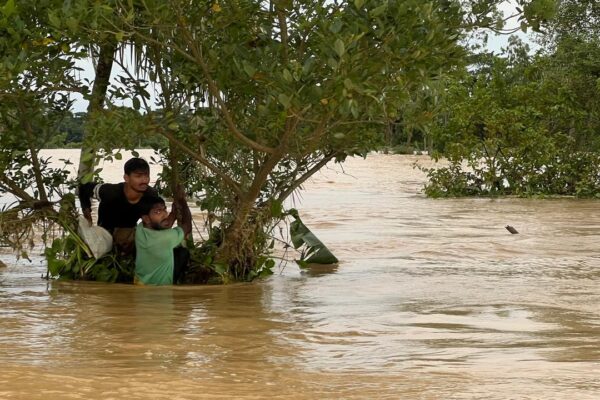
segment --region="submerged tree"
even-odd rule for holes
[[[408,107],[416,94],[425,92],[466,56],[459,39],[468,31],[481,27],[501,28],[501,16],[495,11],[501,1],[406,0],[402,1],[356,0],[352,2],[275,0],[271,1],[157,1],[107,3],[92,9],[85,18],[85,7],[78,5],[78,15],[88,22],[77,26],[77,36],[113,38],[134,48],[135,67],[119,78],[122,87],[107,90],[114,96],[132,98],[133,109],[116,108],[109,102],[88,131],[86,139],[110,148],[135,146],[131,133],[167,137],[168,145],[158,150],[170,157],[168,184],[185,181],[188,193],[202,199],[199,205],[216,218],[209,240],[202,246],[202,260],[225,281],[249,279],[273,266],[267,259],[272,228],[285,214],[283,202],[308,179],[332,160],[342,162],[347,156],[365,156],[380,143],[386,125]],[[545,0],[518,1],[525,23],[538,24],[546,15]],[[65,17],[52,22],[57,31],[68,25],[70,9],[67,5],[59,10]],[[158,104],[151,104],[148,82],[161,86]]]
[[[597,34],[600,9],[596,2],[577,2],[563,1],[559,3],[557,16],[549,25],[547,34],[541,37],[542,48],[535,54],[531,54],[527,46],[513,38],[501,56],[486,54],[478,56],[461,78],[448,81],[442,116],[433,130],[439,151],[452,162],[449,167],[430,171],[430,181],[426,188],[427,194],[435,196],[492,195],[573,195],[582,197],[599,196],[599,181],[600,141],[597,133],[600,128],[599,78],[600,74],[600,42]]]

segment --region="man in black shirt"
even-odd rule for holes
[[[141,198],[158,196],[157,190],[149,186],[149,165],[145,160],[136,157],[127,161],[124,166],[124,182],[116,184],[91,182],[79,185],[79,198],[83,214],[88,221],[92,222],[91,205],[91,197],[96,198],[100,202],[98,208],[98,225],[109,231],[113,236],[116,247],[126,253],[130,253],[133,245],[133,232],[137,222],[142,215]],[[176,218],[176,214],[172,211],[169,217],[172,226]]]

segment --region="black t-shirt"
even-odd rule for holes
[[[142,215],[142,211],[140,206],[141,200],[132,205],[127,199],[124,192],[124,182],[116,184],[98,184],[93,182],[79,186],[79,197],[82,208],[90,208],[92,196],[100,201],[98,209],[98,225],[113,233],[115,227],[130,228],[135,227],[137,222]],[[148,187],[142,197],[154,196],[158,196],[158,192],[153,187]]]

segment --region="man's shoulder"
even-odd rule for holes
[[[183,232],[183,229],[179,226],[171,228],[165,229],[154,229],[145,227],[143,223],[141,222],[136,225],[136,235],[138,231],[139,232],[144,232],[150,235],[157,236],[169,235],[174,233],[175,232]]]
[[[181,232],[183,232],[182,228],[178,226],[176,227],[165,229],[159,229],[161,230],[155,229],[151,229],[151,231],[156,232],[155,235],[158,236],[164,236],[177,235]],[[143,229],[147,229],[149,228],[145,228]]]
[[[98,193],[100,198],[105,199],[114,199],[119,197],[124,196],[124,183],[122,182],[120,183],[102,183],[97,185],[94,191]]]
[[[160,251],[169,251],[184,239],[184,235],[183,230],[179,227],[158,230],[144,227],[140,222],[136,229],[136,246],[138,246],[138,250],[154,248],[153,252]]]
[[[136,225],[135,238],[136,246],[145,247],[146,247],[147,242],[152,239],[152,229],[145,228],[143,224],[141,222]]]
[[[143,195],[143,197],[147,197],[151,196],[154,197],[159,196],[158,190],[155,188],[149,185]]]
[[[144,235],[147,240],[151,240],[156,239],[168,237],[178,237],[179,235],[183,235],[183,229],[178,226],[173,228],[165,229],[153,229],[144,227],[141,222],[135,230],[143,231]]]
[[[107,190],[115,190],[122,189],[124,186],[124,182],[116,183],[101,183],[103,182],[96,184]]]

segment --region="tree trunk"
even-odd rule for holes
[[[254,204],[254,199],[251,200],[245,199],[240,201],[240,205],[232,212],[235,216],[234,222],[228,227],[227,227],[223,233],[223,241],[218,253],[219,254],[223,254],[223,257],[217,257],[220,261],[224,262],[228,261],[224,253],[231,253],[231,249],[241,248],[242,243],[240,241],[242,238],[242,233],[246,224],[247,219]]]
[[[111,41],[100,46],[100,48],[96,70],[96,74],[87,111],[87,117],[86,126],[90,124],[93,113],[102,109],[105,99],[110,80],[115,53],[117,49],[117,42]],[[80,161],[78,171],[78,179],[81,179],[83,176],[92,172],[95,164],[96,149],[83,145],[80,154]],[[83,141],[85,138],[87,129],[84,129]],[[93,157],[85,157],[86,154],[91,154]]]

